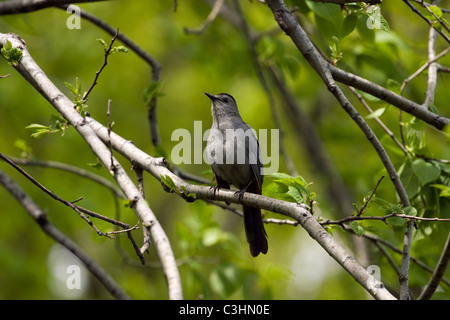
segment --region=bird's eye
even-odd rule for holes
[[[226,103],[228,103],[228,98],[224,97],[226,98],[223,98],[223,101]]]

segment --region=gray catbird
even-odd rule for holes
[[[263,179],[261,158],[258,139],[249,125],[243,121],[240,115],[234,98],[230,95],[225,93],[214,95],[205,93],[212,101],[212,113],[213,121],[206,148],[207,155],[216,179],[217,185],[214,189],[222,188],[229,189],[231,184],[239,189],[240,198],[246,192],[261,194]],[[254,257],[258,256],[260,252],[267,254],[268,248],[267,235],[265,231],[261,215],[261,210],[257,208],[247,206],[243,206],[244,224],[247,240],[249,244],[251,255]]]

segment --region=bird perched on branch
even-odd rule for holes
[[[206,148],[208,158],[217,182],[214,192],[220,188],[230,189],[230,185],[237,186],[240,199],[246,191],[261,195],[263,179],[263,169],[258,139],[250,126],[241,119],[235,100],[231,95],[224,93],[213,95],[205,93],[211,99],[211,103],[213,121]],[[264,228],[260,209],[243,205],[243,210],[245,231],[251,254],[254,258],[260,253],[267,254],[268,248],[267,235]]]

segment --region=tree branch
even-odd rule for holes
[[[394,212],[383,216],[362,216],[358,215],[354,216],[350,216],[337,220],[325,220],[320,222],[321,225],[328,225],[332,224],[341,225],[352,221],[369,220],[377,220],[382,221],[387,225],[387,219],[395,217],[413,220],[433,222],[450,222],[450,218],[436,218],[438,217],[430,218],[401,214]]]
[[[291,38],[294,43],[305,58],[311,65],[322,79],[330,92],[334,95],[342,107],[358,125],[372,145],[378,154],[389,174],[390,178],[394,185],[403,205],[410,206],[408,197],[402,183],[399,178],[397,173],[385,150],[371,129],[348,100],[334,81],[333,76],[333,66],[323,59],[321,55],[300,25],[282,0],[266,0],[273,13],[276,20],[280,26]]]
[[[150,229],[155,247],[164,269],[168,281],[169,291],[169,297],[172,299],[182,299],[182,294],[181,281],[175,259],[168,239],[164,231],[150,208],[122,167],[114,157],[111,165],[111,155],[107,146],[96,135],[86,121],[73,107],[74,105],[47,77],[32,58],[27,49],[24,43],[17,35],[0,33],[0,46],[5,45],[6,41],[10,41],[13,47],[20,49],[23,54],[22,58],[15,68],[28,82],[33,85],[78,132],[86,142],[94,153],[107,168],[118,184],[124,193],[132,202],[132,207],[142,222],[143,226]]]
[[[125,157],[134,161],[158,180],[161,181],[161,177],[169,177],[174,183],[177,189],[175,192],[186,199],[189,194],[195,194],[196,199],[216,200],[256,207],[285,215],[299,222],[312,238],[318,242],[330,256],[331,256],[361,285],[376,299],[395,299],[380,282],[376,281],[374,277],[365,269],[329,234],[322,227],[304,207],[298,204],[279,200],[260,195],[249,193],[245,193],[241,198],[234,191],[221,189],[215,192],[210,187],[188,184],[170,171],[167,167],[167,162],[162,158],[153,158],[138,148],[131,142],[124,139],[113,132],[111,132],[110,140],[113,148]],[[108,140],[107,128],[91,117],[86,117],[86,121],[103,141]],[[372,286],[373,282],[377,285]]]
[[[371,82],[368,80],[340,69],[330,64],[329,67],[334,79],[337,81],[370,94],[418,118],[440,130],[444,129],[444,127],[450,123],[450,119],[431,112],[424,108],[420,105],[397,94],[381,86]]]
[[[411,3],[409,0],[403,0],[411,9],[411,10],[424,20],[426,23],[438,33],[450,44],[450,38],[438,28],[435,26],[433,22],[428,19],[415,7]],[[419,3],[423,6],[434,15],[441,24],[442,25],[447,29],[447,27],[443,21],[437,17],[436,16],[428,7],[429,6],[425,4],[423,0],[419,1],[414,0]]]
[[[357,1],[353,0],[312,0],[310,1],[317,2],[326,3],[330,3],[342,5],[349,3],[362,2],[367,3],[371,5],[381,4],[382,2],[382,0],[361,0]]]
[[[79,258],[86,267],[116,299],[129,299],[129,297],[101,267],[85,253],[72,241],[49,221],[46,215],[42,209],[38,207],[30,197],[8,176],[4,172],[0,170],[0,184],[9,192],[13,195],[46,234],[66,248]]]
[[[1,153],[0,154],[0,159],[2,159],[13,167],[39,188],[54,199],[60,202],[69,207],[79,214],[80,217],[84,220],[95,230],[98,235],[102,236],[106,236],[106,234],[100,231],[93,223],[88,217],[86,217],[80,208],[72,202],[63,199],[56,194],[45,187],[32,177],[25,171],[8,158]]]
[[[117,38],[128,48],[133,51],[151,67],[152,73],[152,81],[155,82],[159,81],[159,77],[161,69],[161,64],[149,54],[128,37],[122,33],[117,33]],[[149,122],[151,139],[154,147],[158,147],[161,141],[157,121],[157,117],[156,113],[157,109],[157,97],[153,97],[150,102],[147,116]],[[114,37],[117,31],[117,30],[102,20],[88,12],[80,8],[80,16],[84,19],[99,27]],[[57,7],[64,10],[67,10],[68,5],[62,5]]]
[[[450,232],[449,232],[444,249],[437,264],[437,266],[433,273],[431,278],[429,282],[418,298],[420,300],[426,300],[430,299],[438,287],[439,284],[443,277],[448,265],[450,261]]]
[[[368,125],[349,101],[334,81],[333,77],[336,77],[332,70],[340,70],[324,60],[306,33],[300,25],[282,0],[266,0],[266,1],[273,13],[275,19],[278,23],[281,29],[285,31],[292,40],[299,50],[321,78],[329,90],[339,102],[342,107],[357,124],[371,143],[387,171],[404,207],[410,207],[409,199],[405,189],[392,163],[385,150],[376,136]],[[406,259],[410,249],[412,230],[412,224],[408,222],[408,231],[405,235],[404,247],[404,257],[402,267],[401,284],[404,290],[404,276],[409,269],[409,259]],[[401,291],[401,298],[405,298],[405,290]],[[412,108],[412,110],[425,110],[419,106],[418,108]],[[346,85],[357,87],[353,82]],[[352,75],[353,80],[358,77]],[[408,297],[410,290],[406,290]],[[383,91],[387,91],[383,87]]]
[[[42,9],[59,5],[79,3],[93,2],[108,1],[112,0],[11,0],[7,1],[0,1],[0,15],[13,14],[29,12],[40,10]]]
[[[220,12],[224,2],[224,0],[216,0],[210,13],[205,21],[199,28],[195,29],[191,29],[186,27],[184,28],[184,32],[187,34],[202,34],[206,29],[217,17]]]

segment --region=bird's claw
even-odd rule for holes
[[[243,190],[239,190],[235,192],[235,195],[239,195],[239,202],[240,202],[243,196],[246,191],[244,188]]]
[[[213,189],[213,195],[215,196],[217,191],[220,189],[219,185],[216,185],[216,186],[209,188],[212,189]]]

